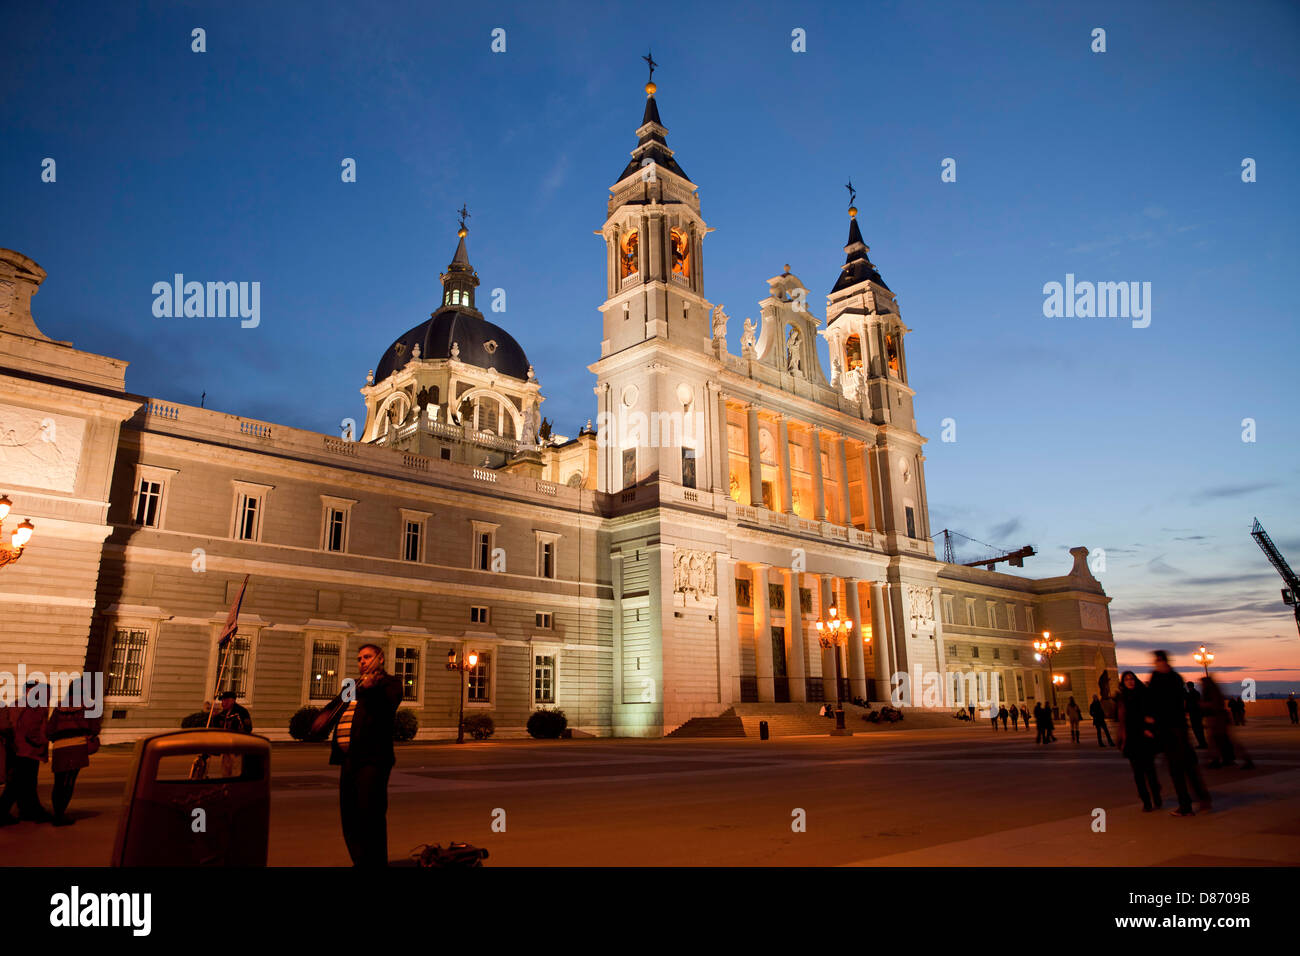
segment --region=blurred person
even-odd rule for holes
[[[0,793],[10,793],[10,783],[14,762],[14,729],[17,707],[4,701],[0,701]],[[4,812],[0,817],[0,827],[18,822],[10,813],[10,804],[4,804]]]
[[[1104,709],[1099,696],[1094,695],[1089,712],[1092,718],[1096,732],[1099,746],[1115,746],[1108,728]],[[1105,743],[1101,742],[1103,733],[1105,734]]]
[[[1030,730],[1030,713],[1026,706],[1023,703],[1019,708],[1022,721],[1027,732]]]
[[[1207,674],[1202,680],[1203,692],[1201,696],[1205,720],[1209,724],[1211,760],[1208,766],[1212,768],[1234,766],[1239,755],[1242,760],[1242,769],[1254,769],[1253,761],[1239,739],[1234,739],[1230,731],[1230,723],[1225,706],[1225,699],[1216,681]]]
[[[1197,742],[1197,749],[1207,749],[1207,744],[1204,727],[1204,716],[1201,695],[1197,690],[1193,681],[1188,681],[1186,686],[1187,694],[1187,708],[1191,730]]]
[[[1018,731],[1019,711],[1018,707],[1014,704],[1008,709],[1013,731]]]
[[[1009,711],[1005,705],[1001,705],[999,708],[998,715],[1002,723],[1003,730],[1006,731],[1008,728],[1008,723]]]
[[[1291,723],[1294,725],[1300,723],[1300,707],[1297,703],[1294,692],[1291,692],[1287,699],[1286,704]]]
[[[1066,710],[1066,714],[1070,729],[1071,740],[1076,743],[1080,743],[1080,734],[1079,727],[1081,720],[1082,713],[1080,709],[1072,696],[1068,700]]]
[[[384,652],[375,644],[363,644],[358,651],[359,678],[354,687],[346,685],[322,711],[312,725],[311,736],[318,737],[333,729],[330,763],[340,767],[339,788],[340,816],[344,839],[354,867],[386,866],[388,862],[386,821],[389,777],[395,761],[393,738],[396,713],[402,698],[402,681],[384,670]]]
[[[1044,715],[1044,708],[1041,702],[1036,702],[1033,713],[1034,720],[1036,731],[1036,744],[1041,744],[1046,742],[1046,737]]]
[[[51,769],[54,775],[54,784],[51,798],[54,826],[65,826],[74,823],[66,814],[80,769],[89,765],[90,756],[99,749],[99,735],[102,719],[87,717],[81,694],[81,679],[77,678],[70,683],[62,702],[52,710],[46,722],[46,733],[49,740]]]
[[[1117,731],[1121,752],[1129,761],[1137,789],[1145,813],[1162,807],[1161,791],[1155,769],[1155,750],[1154,723],[1147,710],[1146,695],[1147,689],[1132,671],[1124,671],[1120,678]]]
[[[1154,670],[1147,683],[1147,710],[1153,721],[1153,729],[1156,746],[1165,756],[1178,798],[1178,806],[1173,815],[1183,817],[1194,815],[1189,789],[1194,790],[1204,812],[1211,810],[1211,800],[1198,768],[1195,753],[1189,742],[1186,712],[1186,683],[1172,667],[1164,650],[1154,652]]]
[[[20,819],[41,823],[51,821],[51,815],[40,803],[38,792],[39,764],[48,760],[48,741],[46,735],[46,718],[48,703],[48,686],[36,680],[30,680],[24,688],[24,698],[18,702],[12,717],[13,749],[12,769],[3,792],[0,796],[0,819],[9,817],[11,807],[17,804]]]

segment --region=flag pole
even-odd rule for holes
[[[209,705],[205,729],[210,729],[217,698],[220,693],[225,671],[230,658],[230,643],[237,633],[238,627],[238,617],[250,575],[246,574],[239,593],[231,607],[218,640],[219,658],[219,665],[216,683]],[[202,752],[195,759],[191,767],[190,780],[205,779],[208,754]]]

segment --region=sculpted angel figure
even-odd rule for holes
[[[756,344],[757,340],[756,333],[757,326],[752,319],[747,317],[744,322],[744,330],[741,341],[743,354],[747,357],[754,357],[756,353]]]
[[[787,359],[787,371],[791,373],[802,373],[802,359],[800,354],[801,337],[797,329],[791,327],[786,339]]]

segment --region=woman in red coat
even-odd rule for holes
[[[50,759],[54,780],[52,795],[53,822],[54,826],[65,826],[74,823],[66,814],[80,769],[88,766],[90,754],[98,749],[101,718],[87,718],[78,680],[72,681],[60,706],[54,708],[48,719],[46,731],[50,747]]]

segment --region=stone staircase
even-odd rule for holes
[[[733,705],[717,717],[702,717],[689,720],[666,736],[676,738],[759,738],[759,721],[767,720],[771,737],[802,736],[829,736],[836,723],[833,719],[818,715],[821,703],[745,703]],[[866,709],[845,703],[845,727],[856,734],[889,731],[932,729],[989,729],[985,721],[963,722],[953,719],[949,712],[915,708],[902,708],[904,720],[894,723],[871,723],[861,719]]]

